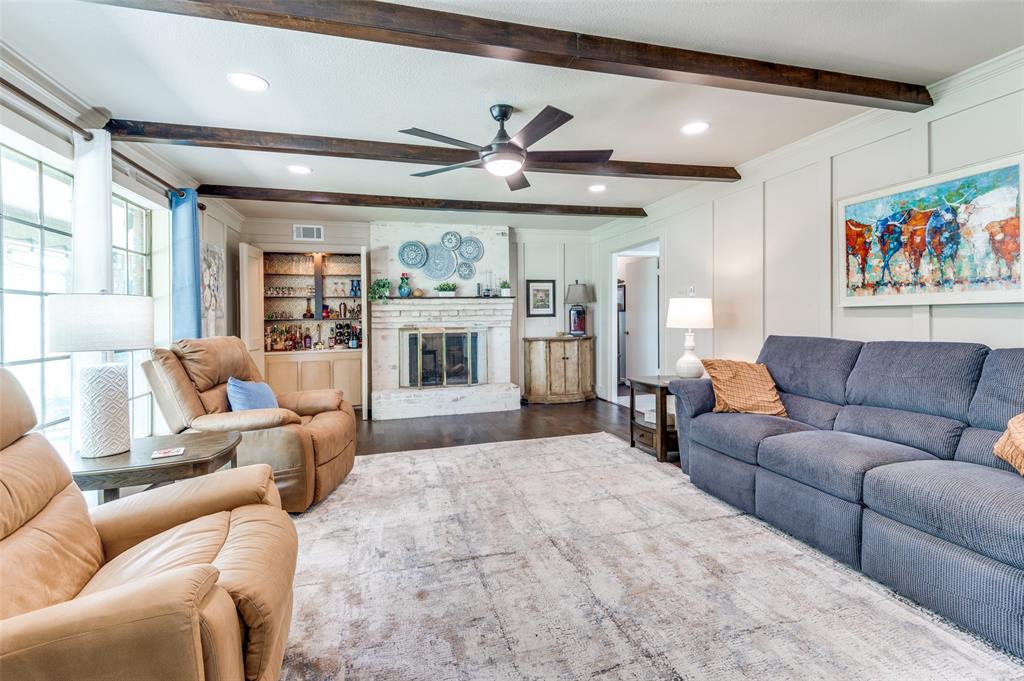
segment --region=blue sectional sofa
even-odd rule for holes
[[[769,336],[757,361],[768,366],[790,418],[747,414],[713,413],[714,396],[709,379],[673,380],[681,465],[695,486],[775,526],[1024,658],[1024,477],[992,453],[993,447],[1012,416],[1024,412],[1024,348],[995,350],[973,343],[862,342],[825,338]]]

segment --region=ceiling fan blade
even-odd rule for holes
[[[450,137],[431,132],[414,127],[401,130],[399,132],[431,140],[479,152],[483,148],[477,145]]]
[[[548,105],[510,140],[520,147],[525,149],[572,119],[572,115],[552,106]]]
[[[608,162],[613,152],[612,150],[563,150],[561,151],[544,151],[528,152],[528,162],[532,161],[550,163],[592,163],[599,164]]]
[[[531,186],[522,171],[516,173],[505,178],[509,188],[512,191],[527,188]]]
[[[457,169],[474,167],[482,165],[483,161],[479,159],[475,159],[464,163],[454,164],[412,174],[413,177],[425,177]]]

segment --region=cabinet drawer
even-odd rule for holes
[[[633,437],[636,442],[650,448],[654,448],[655,444],[655,437],[653,432],[647,430],[637,426],[634,426]]]

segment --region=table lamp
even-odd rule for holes
[[[105,363],[80,367],[79,384],[81,431],[81,458],[96,458],[121,453],[131,448],[129,401],[128,364],[113,361],[113,352],[151,348],[154,343],[154,314],[153,299],[149,297],[100,293],[53,295],[46,297],[47,344],[49,352],[103,352]]]
[[[691,288],[691,297],[670,298],[667,314],[666,328],[682,328],[687,329],[684,346],[684,354],[677,360],[675,368],[677,375],[682,378],[700,378],[704,374],[704,369],[700,359],[695,352],[695,345],[693,329],[704,329],[713,328],[712,300],[708,298],[701,298],[693,297]]]
[[[586,304],[596,302],[588,284],[580,284],[577,279],[575,284],[570,284],[567,288],[564,304],[571,305],[569,312],[569,334],[573,336],[586,336]]]

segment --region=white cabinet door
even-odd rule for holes
[[[263,250],[246,243],[239,243],[239,293],[240,315],[240,336],[260,370],[265,374],[264,365],[264,320],[263,297],[264,293]]]

